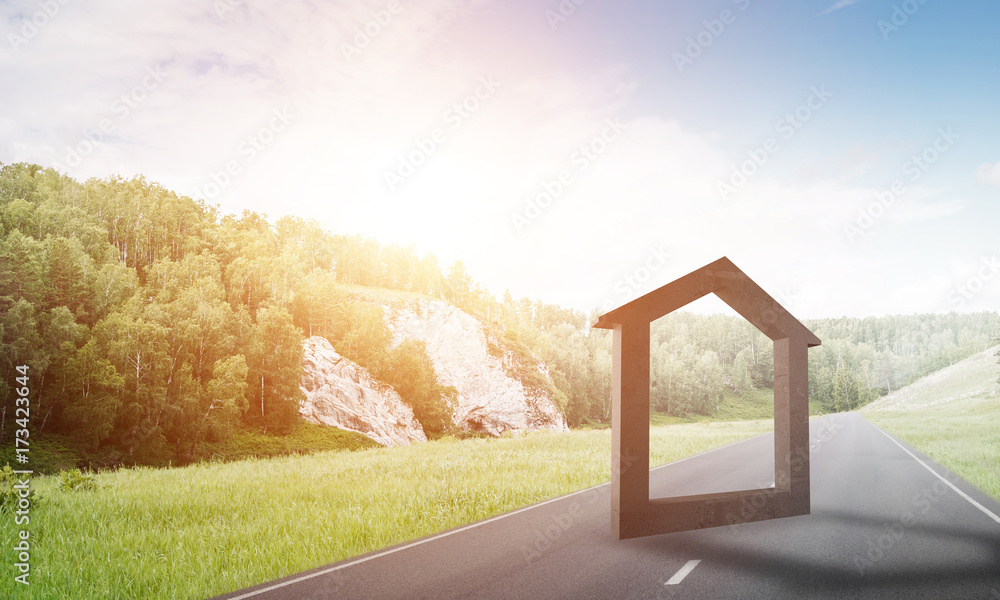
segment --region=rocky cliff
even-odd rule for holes
[[[313,422],[334,426],[363,434],[386,446],[404,445],[416,441],[428,441],[410,406],[406,405],[393,388],[373,379],[366,369],[339,355],[324,337],[311,337],[304,341],[303,376],[300,386],[305,394],[305,400],[299,409],[303,417]]]
[[[529,365],[522,365],[516,355],[500,340],[488,332],[478,320],[447,302],[430,300],[411,300],[404,303],[395,303],[385,308],[387,323],[392,331],[394,345],[409,338],[424,341],[440,383],[456,387],[458,394],[458,404],[454,419],[461,428],[496,435],[509,432],[543,430],[567,430],[566,419],[548,392],[526,386],[512,373],[518,369],[535,369],[547,376],[547,367],[539,360]]]

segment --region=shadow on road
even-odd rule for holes
[[[819,514],[789,519],[787,525],[815,527],[819,538],[826,532],[831,541],[828,546],[814,544],[821,552],[792,545],[781,547],[772,538],[781,535],[781,528],[765,524],[748,525],[731,539],[701,535],[696,532],[660,536],[627,542],[640,548],[674,558],[681,547],[685,554],[698,557],[707,562],[724,564],[733,569],[801,588],[805,592],[856,592],[866,588],[873,591],[905,587],[935,587],[956,585],[985,586],[1000,590],[1000,529],[995,532],[934,524],[912,523],[905,527],[898,521],[890,521],[843,512],[824,512]],[[916,546],[922,554],[917,555],[907,549]],[[910,545],[920,537],[924,543]],[[770,544],[759,543],[769,537]]]

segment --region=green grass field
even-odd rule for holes
[[[976,355],[924,378],[863,408],[860,412],[873,423],[918,449],[1000,501],[1000,385],[997,380],[1000,375],[995,348]]]
[[[62,490],[59,476],[38,477],[31,482],[39,497],[30,510],[31,586],[14,584],[14,542],[18,529],[9,513],[0,514],[4,571],[0,598],[121,598],[200,599],[269,580],[482,519],[603,482],[610,479],[610,430],[584,430],[565,433],[542,433],[498,439],[443,440],[404,447],[201,464],[172,469],[136,468],[98,474],[96,490]],[[651,427],[650,465],[661,464],[772,430],[772,421],[693,423]]]

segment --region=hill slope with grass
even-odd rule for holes
[[[912,445],[994,497],[1000,499],[1000,371],[996,356],[999,346],[976,354],[960,362],[931,374],[864,407],[860,412],[873,423]]]

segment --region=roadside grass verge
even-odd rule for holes
[[[20,529],[8,513],[0,514],[4,571],[0,598],[113,598],[200,599],[249,586],[469,523],[610,480],[610,430],[587,430],[562,433],[541,433],[497,439],[446,439],[403,447],[199,464],[173,469],[132,468],[95,475],[96,489],[61,490],[59,476],[44,476],[31,480],[38,496],[30,511],[31,586],[14,584],[14,539]],[[650,465],[659,465],[772,430],[772,421],[679,424],[651,428]]]
[[[1000,501],[1000,395],[995,394],[989,397],[978,399],[968,399],[946,405],[931,407],[912,412],[897,411],[889,412],[863,412],[866,418],[876,425],[920,450],[925,454],[962,477],[994,498]]]
[[[998,368],[993,348],[928,376],[859,410],[871,422],[913,446],[993,497],[1000,501],[1000,391],[997,384]]]

